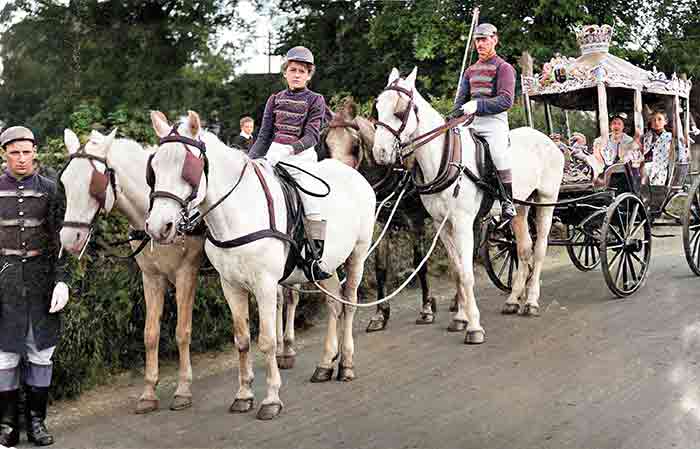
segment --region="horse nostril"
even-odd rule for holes
[[[168,222],[170,223],[165,224],[163,228],[163,230],[161,234],[163,238],[167,238],[171,232],[171,231],[173,227],[173,222]]]

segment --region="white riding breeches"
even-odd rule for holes
[[[30,324],[25,342],[26,357],[25,376],[24,374],[26,384],[41,387],[46,387],[50,385],[52,374],[52,357],[56,346],[40,350],[37,349],[34,339],[33,331]],[[20,375],[18,367],[23,354],[0,351],[0,391],[8,391],[17,389],[19,387]]]
[[[314,148],[314,146],[295,155],[284,155],[279,161],[290,164],[311,172],[314,164],[318,163],[318,156]],[[304,189],[315,193],[322,194],[326,192],[325,186],[315,179],[303,172],[292,167],[284,166],[284,167],[299,185]],[[321,213],[320,198],[306,194],[300,190],[301,200],[303,204],[306,217],[313,220],[322,220]],[[276,150],[275,146],[271,146],[268,154]]]
[[[511,157],[509,150],[509,126],[508,124],[507,111],[499,114],[487,116],[476,116],[470,127],[474,129],[478,135],[482,136],[488,143],[491,156],[495,166],[498,171],[510,170],[512,168]]]

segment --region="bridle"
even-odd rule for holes
[[[389,91],[396,91],[405,94],[409,99],[407,107],[402,111],[394,112],[394,116],[401,120],[401,124],[398,130],[381,121],[377,121],[376,125],[385,128],[394,136],[395,140],[394,145],[397,151],[397,158],[402,164],[418,149],[450,129],[460,125],[469,125],[474,119],[475,115],[463,115],[449,120],[444,124],[425,133],[403,142],[401,138],[401,134],[405,129],[409,119],[411,110],[415,115],[417,124],[416,128],[417,130],[420,123],[420,118],[418,114],[418,108],[414,100],[414,89],[408,90],[398,85],[399,79],[396,79],[385,88],[380,94]]]
[[[396,79],[386,87],[382,93],[389,91],[395,91],[399,93],[399,99],[397,99],[397,103],[402,98],[400,94],[405,94],[408,98],[408,103],[405,109],[401,111],[395,111],[394,116],[401,120],[401,124],[398,129],[394,129],[389,125],[381,121],[376,121],[376,126],[380,126],[388,130],[396,139],[396,145],[399,149],[406,144],[401,142],[401,135],[405,129],[409,119],[411,111],[415,113],[417,123],[419,123],[418,110],[417,106],[414,100],[414,91],[406,89],[398,85],[399,79]]]
[[[181,218],[177,225],[177,231],[183,234],[192,232],[203,219],[207,215],[222,203],[225,199],[229,197],[242,181],[251,160],[246,162],[237,181],[231,189],[203,213],[198,212],[191,214],[188,206],[197,196],[200,180],[203,175],[208,182],[209,162],[206,152],[206,144],[200,139],[195,140],[177,133],[177,125],[175,125],[168,135],[159,140],[159,146],[168,143],[182,143],[186,151],[186,156],[182,171],[182,177],[192,188],[192,192],[187,198],[183,199],[172,193],[165,191],[153,191],[155,184],[155,173],[151,165],[152,159],[156,155],[155,151],[148,159],[146,176],[148,185],[151,189],[149,213],[153,207],[154,199],[159,198],[167,198],[173,200],[181,206]],[[194,147],[200,150],[200,156],[194,156],[190,147]]]
[[[91,196],[98,202],[99,206],[92,218],[89,222],[73,221],[63,221],[63,227],[74,228],[87,228],[89,233],[92,233],[93,228],[99,214],[105,207],[107,188],[111,186],[113,193],[115,204],[117,200],[117,194],[115,172],[109,165],[106,158],[93,155],[86,152],[85,145],[82,145],[77,151],[69,156],[68,160],[60,171],[57,179],[60,181],[63,174],[73,159],[88,159],[93,169],[91,177],[89,191]],[[100,172],[95,165],[95,161],[102,163],[105,167],[105,172]]]

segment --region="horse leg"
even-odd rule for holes
[[[324,382],[331,380],[333,373],[333,365],[338,356],[338,341],[337,324],[343,312],[342,304],[327,296],[326,298],[328,309],[328,325],[324,345],[324,349],[319,364],[316,368],[310,380],[313,383]],[[334,276],[321,282],[324,288],[336,296],[340,296],[340,284],[337,275]]]
[[[170,408],[172,410],[180,410],[188,408],[192,405],[192,395],[191,391],[192,377],[192,371],[190,355],[190,348],[192,328],[192,322],[193,304],[197,282],[199,263],[194,269],[190,267],[177,273],[176,282],[177,320],[176,337],[179,353],[179,368],[178,385],[173,398]]]
[[[292,290],[288,290],[284,298],[286,305],[286,325],[283,338],[283,350],[281,353],[278,347],[277,363],[280,369],[290,369],[294,367],[296,352],[294,348],[295,338],[295,326],[294,328],[296,308],[297,308],[299,301],[299,292]]]
[[[430,295],[430,287],[428,277],[428,263],[425,263],[418,272],[418,276],[420,281],[422,292],[422,307],[419,316],[416,320],[416,324],[434,324],[437,308],[436,299]],[[416,229],[413,247],[413,263],[414,267],[419,265],[425,254],[425,226],[422,220],[411,221],[411,227]]]
[[[465,343],[472,344],[479,344],[485,341],[485,333],[480,323],[480,315],[474,294],[473,249],[473,237],[471,223],[459,221],[460,222],[450,222],[449,228],[445,228],[441,234],[441,238],[455,269],[458,279],[458,294],[457,311],[448,329],[451,332],[466,330]]]
[[[518,260],[518,266],[513,280],[511,292],[502,308],[502,314],[513,314],[518,313],[520,306],[520,298],[525,292],[526,283],[531,266],[532,250],[532,240],[530,236],[528,221],[527,216],[529,211],[529,207],[518,206],[518,215],[512,219],[511,224],[516,241]]]
[[[338,380],[343,381],[350,381],[355,378],[353,357],[354,353],[353,322],[356,307],[343,305],[342,330],[342,339],[341,356],[338,369]],[[367,249],[367,245],[357,245],[346,262],[346,282],[343,289],[343,298],[352,303],[357,303],[358,299],[357,293],[362,278]]]
[[[233,327],[235,340],[235,344],[239,357],[239,387],[229,411],[233,413],[244,413],[249,411],[253,408],[254,396],[252,386],[254,379],[254,375],[250,353],[249,307],[249,293],[239,286],[234,286],[226,282],[222,277],[221,282],[223,291],[230,308],[233,319]]]
[[[135,412],[139,414],[148,413],[158,409],[159,401],[156,392],[159,374],[158,369],[158,353],[160,330],[160,324],[167,281],[165,277],[160,275],[149,275],[143,272],[142,276],[144,289],[144,296],[146,304],[146,320],[144,330],[144,342],[146,354],[145,381],[144,390],[137,403]]]
[[[267,394],[260,407],[256,416],[259,420],[269,420],[279,416],[284,405],[279,397],[279,390],[281,386],[281,378],[276,357],[276,337],[275,333],[277,308],[276,304],[277,280],[271,280],[255,286],[255,296],[257,300],[259,315],[259,328],[258,347],[263,354],[267,365]]]
[[[389,261],[389,240],[385,237],[379,244],[376,250],[375,261],[375,271],[377,286],[377,299],[383,298],[387,295],[385,290]],[[366,329],[367,333],[384,330],[387,326],[390,315],[390,303],[388,302],[378,304],[376,312],[371,318]]]
[[[527,284],[527,299],[524,308],[523,314],[530,316],[539,316],[539,310],[540,284],[541,273],[546,255],[548,242],[548,238],[551,228],[554,209],[550,207],[544,207],[537,210],[536,227],[537,225],[537,238],[535,243],[534,256],[534,267],[530,278]],[[555,199],[539,197],[539,202],[546,202],[555,201]]]
[[[280,285],[278,285],[277,290],[277,300],[276,304],[277,308],[276,321],[276,330],[277,354],[276,354],[278,365],[280,364],[280,359],[281,359],[284,347],[283,337],[284,333],[284,325],[283,320],[284,306],[286,293],[284,288]],[[280,366],[282,370],[283,368]]]

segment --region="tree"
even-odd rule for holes
[[[65,125],[66,117],[82,102],[94,102],[108,112],[123,104],[135,108],[155,108],[170,110],[204,105],[204,99],[212,97],[212,86],[221,87],[232,75],[234,49],[229,45],[218,51],[213,51],[213,41],[219,28],[223,26],[239,26],[244,32],[249,25],[235,15],[235,1],[217,0],[106,0],[72,0],[68,2],[15,0],[8,3],[0,15],[0,23],[11,24],[0,39],[0,56],[4,60],[3,83],[0,87],[0,114],[8,116],[14,122],[28,122],[40,130],[55,132]],[[11,22],[20,12],[25,16],[15,24]]]

